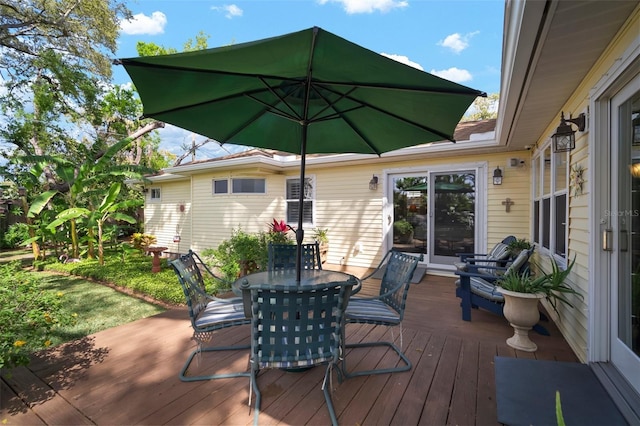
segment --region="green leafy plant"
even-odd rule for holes
[[[527,239],[523,238],[519,238],[515,240],[508,243],[508,249],[510,254],[515,257],[523,250],[530,250],[533,246]]]
[[[395,222],[394,222],[393,226],[394,230],[394,234],[401,235],[405,236],[410,234],[413,230],[413,226],[406,220],[402,219]]]
[[[154,235],[139,233],[134,233],[131,237],[130,242],[135,248],[141,251],[145,251],[148,247],[156,243],[158,241]]]
[[[326,244],[329,242],[328,235],[328,228],[316,228],[313,230],[313,234],[312,236],[315,241],[317,241],[322,244]]]
[[[16,223],[9,226],[3,238],[4,246],[8,248],[16,248],[20,246],[25,241],[30,238],[29,233],[29,226],[25,223]]]
[[[531,277],[529,273],[519,274],[515,271],[511,271],[499,279],[497,283],[499,287],[509,291],[524,293],[543,293],[557,314],[558,312],[557,306],[559,302],[573,308],[573,305],[566,296],[570,294],[583,298],[583,295],[566,283],[566,279],[569,275],[575,263],[575,257],[564,270],[559,266],[554,258],[551,258],[552,271],[547,273],[540,268],[542,275],[535,278]]]
[[[76,316],[65,311],[62,301],[64,295],[61,291],[56,293],[44,291],[41,287],[39,281],[32,275],[22,270],[19,261],[0,266],[0,368],[11,368],[29,363],[29,353],[50,346],[52,333],[57,326],[74,323]]]
[[[240,229],[234,229],[230,238],[221,242],[217,248],[204,250],[202,254],[212,265],[215,269],[219,270],[225,280],[231,282],[235,281],[238,277],[254,272],[262,268],[266,265],[268,256],[267,249],[267,245],[274,233],[256,233],[252,234],[245,232]]]

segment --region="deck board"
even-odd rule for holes
[[[179,380],[178,373],[194,346],[186,309],[180,308],[102,332],[37,354],[28,368],[16,369],[11,377],[5,374],[0,383],[0,420],[7,424],[181,424],[253,424],[253,412],[248,408],[249,378],[201,381],[186,383]],[[551,336],[530,335],[540,348],[535,354],[517,351],[507,346],[505,340],[513,334],[505,319],[481,310],[473,310],[471,322],[461,321],[459,301],[454,294],[455,278],[427,275],[410,289],[404,324],[403,346],[414,367],[410,372],[358,377],[339,382],[333,373],[333,399],[340,424],[382,425],[430,424],[497,425],[495,393],[494,356],[500,356],[578,362],[575,356],[552,322],[545,323]],[[258,381],[263,396],[259,424],[310,425],[329,423],[321,385],[325,369],[315,368],[304,372],[285,372],[277,369],[260,371]],[[248,351],[231,352],[205,353],[190,369],[189,374],[247,370]],[[381,348],[355,348],[346,350],[349,371],[395,365],[398,359],[392,351]],[[347,328],[347,341],[354,342],[392,339],[388,328],[351,323]],[[235,344],[249,342],[249,325],[216,331],[216,343]],[[370,280],[363,286],[362,295],[376,293],[377,280]]]

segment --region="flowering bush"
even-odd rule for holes
[[[51,344],[50,336],[53,329],[58,325],[74,323],[75,315],[66,314],[62,303],[63,293],[46,292],[39,287],[39,281],[32,275],[21,270],[20,262],[15,262],[0,266],[0,368],[11,368],[29,363],[29,353],[47,347]]]
[[[278,221],[274,218],[273,223],[269,225],[270,227],[269,234],[267,237],[268,241],[277,244],[286,244],[292,241],[288,234],[289,230],[293,230],[284,220]]]

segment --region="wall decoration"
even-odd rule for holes
[[[584,169],[582,165],[576,164],[571,168],[570,179],[570,185],[574,196],[578,196],[583,194],[583,187],[585,182],[584,175]]]

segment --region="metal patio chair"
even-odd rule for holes
[[[201,270],[202,267],[212,278],[225,281],[218,277],[205,265],[197,254],[190,250],[189,252],[170,262],[178,278],[184,292],[193,329],[193,339],[197,342],[197,347],[189,356],[179,374],[180,379],[187,382],[213,379],[237,377],[247,377],[251,374],[247,371],[197,376],[187,376],[186,373],[195,357],[203,352],[241,350],[250,348],[250,344],[231,346],[204,346],[212,341],[214,331],[233,326],[250,324],[251,320],[245,316],[243,307],[242,298],[238,297],[227,299],[218,298],[207,293]]]
[[[251,347],[251,372],[249,406],[251,403],[251,391],[255,391],[256,397],[254,413],[254,422],[257,426],[261,399],[257,377],[260,369],[273,368],[296,369],[327,364],[322,387],[332,424],[337,426],[337,420],[331,397],[331,385],[332,369],[341,359],[344,313],[354,281],[328,283],[321,286],[305,287],[258,285],[242,292],[250,294],[252,330]]]
[[[297,245],[293,244],[279,244],[269,243],[268,248],[268,266],[267,270],[271,271],[289,269],[294,269],[296,266],[296,261]],[[322,264],[320,258],[320,250],[318,242],[301,244],[302,256],[302,269],[322,269]]]
[[[412,276],[419,262],[423,259],[422,254],[418,257],[403,253],[392,249],[385,256],[376,269],[370,274],[362,278],[362,282],[375,274],[380,269],[385,267],[378,296],[372,297],[351,297],[346,312],[346,323],[357,323],[377,325],[392,327],[399,326],[400,348],[395,343],[395,339],[391,328],[392,341],[363,342],[359,343],[345,343],[345,348],[354,348],[384,346],[391,348],[395,351],[404,365],[396,367],[348,372],[346,358],[343,361],[343,373],[347,377],[408,371],[413,366],[402,350],[402,325],[408,292]]]

